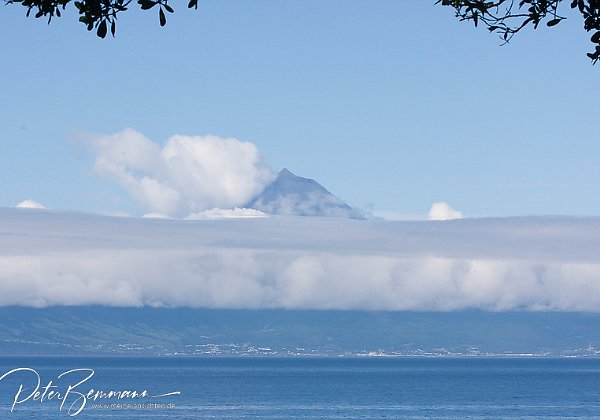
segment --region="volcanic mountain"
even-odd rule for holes
[[[298,176],[284,168],[279,173],[277,177],[263,192],[248,203],[244,207],[256,209],[268,214],[279,215],[309,216],[364,219],[364,215],[351,207],[331,193],[316,181]]]

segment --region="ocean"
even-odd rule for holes
[[[453,418],[600,418],[600,359],[576,358],[371,358],[131,357],[14,356],[0,358],[0,417],[10,419],[52,418],[111,419],[123,418],[216,419],[260,418],[265,419],[301,419]],[[110,395],[110,391],[122,393]]]

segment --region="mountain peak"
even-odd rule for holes
[[[270,214],[308,216],[316,216],[361,219],[365,217],[359,212],[353,209],[341,200],[332,194],[315,180],[301,177],[294,174],[285,167],[279,173],[277,177],[260,195],[245,206]]]

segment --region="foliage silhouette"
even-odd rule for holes
[[[461,20],[472,21],[475,25],[484,24],[490,32],[498,33],[505,42],[509,42],[514,35],[527,26],[537,27],[544,21],[549,28],[555,26],[566,18],[557,13],[564,0],[437,0],[435,3],[454,8],[456,16]],[[54,17],[60,17],[62,11],[72,2],[80,15],[79,20],[91,31],[95,29],[98,36],[102,38],[106,37],[109,28],[112,35],[116,33],[116,23],[118,14],[128,10],[133,0],[5,0],[6,4],[18,3],[27,8],[27,16],[33,15],[37,18],[47,18],[49,24]],[[600,59],[600,0],[571,0],[570,7],[579,11],[584,21],[584,30],[592,32],[591,41],[594,45],[594,50],[587,54],[594,64]],[[167,0],[137,0],[138,6],[143,10],[158,9],[160,26],[165,26],[167,22],[166,14],[175,12]],[[186,7],[198,9],[198,0],[190,0]]]
[[[476,27],[480,23],[486,26],[489,31],[499,34],[505,42],[509,42],[514,35],[527,26],[532,26],[537,29],[541,22],[545,22],[548,27],[556,26],[565,18],[558,13],[558,8],[562,5],[563,0],[499,0],[494,1],[484,0],[439,0],[435,3],[454,8],[456,16],[461,20],[472,21]],[[594,50],[586,55],[595,63],[600,59],[600,0],[571,0],[570,7],[579,11],[584,21],[584,30],[592,32],[591,41],[594,45]]]

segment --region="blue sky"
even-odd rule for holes
[[[24,199],[33,199],[55,209],[136,212],[136,203],[117,186],[91,173],[92,157],[76,141],[80,132],[113,133],[130,126],[157,143],[164,143],[172,134],[229,136],[254,143],[274,171],[286,167],[299,175],[314,178],[354,207],[393,211],[409,216],[426,214],[433,201],[446,201],[469,217],[551,214],[600,215],[600,145],[597,125],[600,70],[584,57],[591,45],[578,17],[565,10],[569,19],[552,30],[543,28],[518,35],[509,46],[499,47],[499,38],[454,19],[452,11],[433,5],[434,1],[202,1],[198,12],[177,7],[166,28],[159,28],[157,14],[133,10],[120,18],[116,39],[101,40],[86,31],[71,13],[47,26],[43,21],[24,18],[24,7],[0,6],[0,36],[5,40],[0,47],[4,71],[0,83],[0,182],[0,206],[12,206]]]

